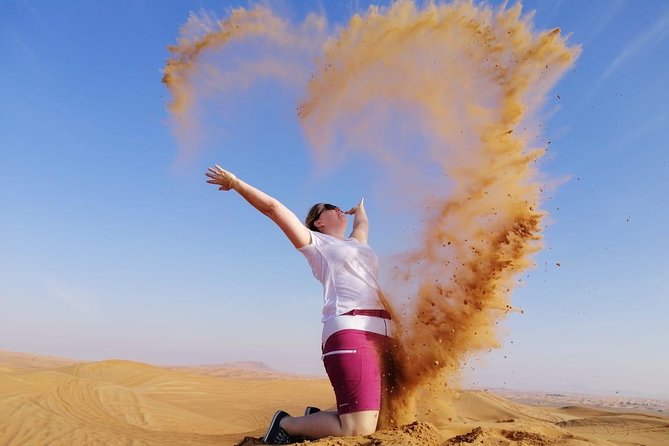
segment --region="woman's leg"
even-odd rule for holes
[[[378,410],[369,410],[365,411],[356,412],[339,415],[343,431],[345,436],[358,435],[369,435],[375,432],[377,427],[379,412]]]
[[[355,412],[339,415],[335,412],[319,412],[308,416],[296,417],[287,417],[282,420],[280,426],[292,436],[303,436],[312,439],[322,438],[328,436],[339,436],[368,435],[375,432],[378,420],[379,411],[375,410]]]
[[[381,375],[379,357],[379,352],[386,337],[377,334],[353,330],[343,330],[330,336],[324,347],[324,364],[335,393],[338,412],[319,412],[305,417],[287,417],[281,420],[280,426],[292,436],[302,436],[312,439],[333,436],[367,435],[375,432],[378,421],[381,393]]]

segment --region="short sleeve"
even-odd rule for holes
[[[320,238],[320,233],[310,230],[311,236],[311,240],[309,244],[303,247],[298,249],[305,257],[312,269],[313,274],[316,279],[322,282],[325,275],[326,267],[326,262],[319,248],[322,244],[322,240]]]

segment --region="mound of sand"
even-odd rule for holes
[[[336,438],[330,437],[315,441],[301,443],[312,446],[368,446],[377,445],[410,446],[440,446],[443,442],[442,437],[438,430],[430,423],[424,423],[416,422],[408,425],[393,429],[379,431],[369,436],[343,437]],[[235,446],[253,446],[263,444],[260,438],[246,437]]]
[[[236,366],[238,379],[210,376],[206,367],[198,374],[123,360],[84,362],[33,355],[0,352],[0,445],[85,445],[94,444],[117,445],[258,445],[270,417],[278,407],[299,415],[307,404],[331,409],[335,403],[329,383],[323,379],[299,379],[289,376],[281,378],[251,379],[243,374],[241,364]],[[426,415],[418,422],[364,437],[325,438],[309,444],[324,446],[475,445],[621,445],[640,444],[656,446],[669,444],[669,418],[644,414],[615,412],[584,407],[550,408],[516,403],[489,392],[468,390],[449,403],[452,416],[443,416],[427,407]],[[257,365],[249,368],[249,377],[265,368]]]
[[[43,368],[33,360],[31,367],[20,367],[13,362],[12,354],[0,353],[0,362],[8,364],[0,374],[0,445],[55,444],[72,445],[103,444],[180,445],[233,444],[246,435],[261,435],[277,405],[300,414],[308,404],[332,407],[331,390],[326,380],[301,380],[295,379],[273,380],[233,380],[199,375],[156,367],[136,362],[119,360],[72,364],[62,367],[48,368],[52,363],[48,357]]]
[[[191,366],[176,366],[168,367],[168,369],[201,375],[235,379],[275,379],[298,378],[315,378],[310,376],[306,376],[279,371],[272,369],[262,362],[250,361],[245,361],[241,362],[235,362],[222,364]]]
[[[74,364],[80,361],[63,358],[44,355],[37,355],[29,353],[15,352],[0,351],[0,372],[4,372],[24,370],[35,370],[62,367]]]

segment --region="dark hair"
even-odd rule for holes
[[[309,211],[305,220],[305,226],[309,229],[313,231],[320,232],[318,228],[315,225],[316,220],[318,220],[323,209],[323,203],[317,203],[311,207]]]

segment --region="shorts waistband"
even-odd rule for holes
[[[376,333],[385,336],[392,337],[393,323],[388,319],[373,316],[359,315],[356,317],[347,317],[351,315],[341,315],[330,319],[324,323],[322,334],[322,343],[324,346],[329,336],[339,331],[349,329],[366,331]]]
[[[355,309],[341,315],[354,316],[359,315],[376,317],[389,320],[393,320],[390,314],[387,310],[369,309]]]

